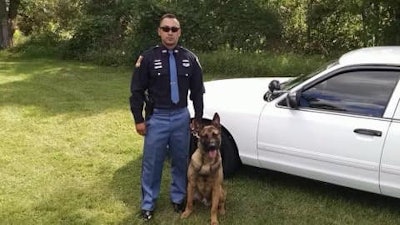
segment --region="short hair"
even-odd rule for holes
[[[161,24],[162,21],[166,18],[173,19],[177,19],[178,21],[179,23],[179,21],[176,16],[177,15],[175,15],[171,13],[167,13],[163,15],[160,19],[159,23]]]

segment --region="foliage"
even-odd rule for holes
[[[282,2],[276,1],[275,5],[280,6],[279,11],[281,16],[284,29],[283,36],[284,41],[292,48],[299,51],[308,52],[320,53],[328,55],[336,54],[338,52],[361,47],[379,45],[396,45],[400,44],[399,25],[398,19],[400,16],[400,4],[387,0],[378,1],[362,0],[341,0],[337,1],[321,0],[286,0]]]
[[[80,21],[80,25],[76,32],[73,36],[69,41],[65,52],[65,56],[77,57],[78,58],[83,55],[92,50],[101,50],[101,48],[110,48],[116,37],[109,32],[113,29],[113,18],[111,18],[106,15],[98,15],[86,18],[85,18]]]
[[[400,6],[397,2],[389,0],[372,1],[368,0],[340,0],[336,1],[324,0],[205,0],[198,1],[186,0],[151,0],[147,1],[135,0],[39,0],[35,1],[21,0],[17,27],[27,36],[44,35],[60,42],[58,48],[62,57],[112,64],[131,64],[142,51],[160,42],[156,32],[160,16],[167,12],[175,13],[180,19],[182,30],[181,44],[198,53],[220,50],[233,50],[237,52],[294,52],[306,54],[321,54],[330,57],[354,48],[377,45],[400,45]]]
[[[236,0],[234,1],[226,1],[226,4],[220,6],[219,11],[217,15],[222,21],[215,23],[219,25],[221,30],[223,43],[234,49],[249,51],[265,50],[274,49],[274,44],[277,44],[281,34],[281,25],[278,21],[278,16],[272,8],[264,7],[262,5],[258,5],[256,1],[244,1]]]
[[[310,55],[305,58],[303,55],[288,53],[283,53],[279,54],[275,53],[251,53],[245,52],[239,53],[232,50],[220,50],[209,53],[202,53],[198,55],[203,68],[204,73],[217,75],[220,77],[235,77],[250,76],[254,77],[271,76],[296,76],[302,74],[306,74],[311,72],[331,59],[317,55]]]
[[[81,16],[80,0],[71,0],[67,1],[63,0],[37,0],[33,1],[29,0],[21,0],[21,6],[19,10],[18,25],[19,30],[26,35],[35,35],[43,33],[53,33],[59,36],[64,36],[69,39],[70,35],[76,27],[76,22],[80,20]]]

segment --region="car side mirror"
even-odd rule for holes
[[[292,92],[289,92],[286,96],[286,100],[287,104],[290,108],[297,109],[299,107],[300,99],[300,91],[296,91]]]
[[[271,93],[272,93],[276,90],[280,90],[281,89],[280,84],[281,83],[277,80],[273,80],[269,83],[268,88]]]
[[[286,93],[286,91],[281,91],[281,85],[279,81],[277,80],[273,80],[269,83],[268,87],[268,91],[264,94],[263,99],[268,102],[271,101],[282,94],[282,93]]]

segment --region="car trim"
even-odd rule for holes
[[[309,108],[305,108],[291,109],[291,108],[286,106],[282,106],[277,103],[276,102],[275,107],[280,108],[291,110],[296,110],[310,112],[320,113],[336,115],[341,116],[345,116],[357,118],[365,118],[383,121],[392,121],[392,118],[382,117],[377,117],[360,115],[356,114],[346,113],[337,112],[326,110]],[[384,114],[385,116],[386,112],[386,110]]]
[[[396,109],[399,107],[400,101],[396,101],[396,100],[400,99],[400,82],[399,80],[392,95],[389,101],[385,111],[384,116],[392,118],[396,118]],[[398,119],[400,119],[400,118],[397,118]]]
[[[320,154],[313,153],[292,148],[287,148],[283,151],[282,146],[277,146],[269,144],[263,143],[258,143],[258,147],[260,150],[273,152],[281,154],[293,156],[312,160],[328,162],[329,163],[344,166],[356,168],[373,171],[378,171],[379,167],[379,162],[373,163],[366,161],[356,160],[348,158],[335,156],[332,155],[319,153]]]
[[[383,164],[382,163],[381,169],[381,173],[386,173],[400,176],[400,166],[394,166]]]

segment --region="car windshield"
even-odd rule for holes
[[[289,90],[306,80],[316,75],[325,70],[330,68],[335,65],[339,63],[338,62],[337,60],[332,60],[334,61],[329,61],[329,62],[324,64],[316,70],[313,72],[309,74],[302,74],[296,77],[292,78],[287,81],[282,83],[281,86],[282,90]]]

